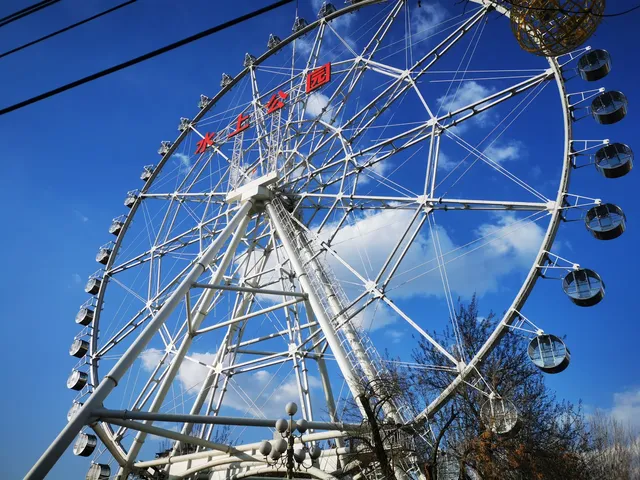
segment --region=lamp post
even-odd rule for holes
[[[316,446],[309,447],[306,443],[302,441],[302,435],[307,431],[307,420],[301,419],[294,422],[293,417],[297,411],[297,406],[293,401],[286,405],[285,410],[290,419],[280,419],[275,422],[275,429],[282,437],[271,442],[264,440],[259,447],[259,452],[264,456],[267,463],[272,466],[282,466],[286,468],[287,475],[286,479],[293,479],[295,470],[308,469],[313,465],[313,461],[317,460],[321,454],[321,450]],[[294,448],[296,439],[300,439],[301,447],[296,450]],[[308,456],[311,461],[309,465],[303,463]],[[286,453],[285,457],[281,456]]]

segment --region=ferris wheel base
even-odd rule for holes
[[[241,460],[230,457],[222,459],[213,452],[211,456],[171,463],[168,472],[168,480],[184,479],[186,475],[196,475],[197,480],[223,480],[247,478],[254,478],[258,476],[271,476],[276,473],[281,473],[282,477],[286,477],[286,469],[282,466],[269,466],[262,461],[262,457],[256,446],[255,450],[243,452],[245,457],[250,455],[255,459]],[[334,480],[335,476],[327,472],[336,472],[340,469],[338,458],[348,452],[344,447],[325,450],[320,458],[308,470],[303,468],[299,473],[306,473],[309,477],[327,480]]]

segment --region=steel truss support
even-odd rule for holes
[[[252,207],[252,201],[246,201],[240,208],[221,233],[194,262],[191,269],[157,313],[98,386],[86,402],[60,433],[26,475],[24,480],[40,480],[44,478],[82,429],[90,420],[93,410],[101,408],[104,401],[122,378],[175,309],[181,302],[186,293],[205,271],[234,230],[247,216]]]
[[[327,342],[335,357],[356,402],[363,390],[363,386],[353,368],[361,368],[365,381],[373,381],[379,377],[374,366],[359,340],[358,335],[346,314],[335,291],[331,287],[331,283],[313,251],[309,251],[310,248],[302,232],[295,227],[279,200],[276,198],[266,206],[267,211],[304,291],[309,295],[309,302],[326,338]],[[304,267],[299,254],[301,250],[307,250],[306,256],[310,258],[306,265],[319,277],[321,286],[326,292],[317,292]],[[337,332],[323,305],[319,295],[323,293],[346,338],[346,342],[339,340]],[[386,403],[383,408],[385,413],[398,423],[403,423],[394,404]],[[343,348],[344,343],[348,344],[356,358],[357,365],[352,366],[347,357]],[[395,468],[396,476],[401,480],[407,478],[404,472],[399,468]],[[293,245],[291,236],[297,236],[296,246]],[[358,404],[364,416],[364,409]],[[380,388],[379,384],[375,389]]]
[[[195,332],[185,337],[174,357],[150,407],[150,412],[156,412],[160,409],[186,354],[190,348],[194,338],[198,334],[197,330],[208,314],[209,306],[214,299],[216,289],[206,289],[191,312],[190,329]],[[231,264],[237,248],[245,234],[250,217],[246,213],[239,221],[232,238],[216,271],[212,276],[211,283],[216,284],[220,282],[227,268]],[[123,478],[127,478],[128,468],[136,458],[147,436],[146,431],[140,431],[136,436],[127,456],[127,464],[123,469]]]
[[[95,418],[111,423],[113,419],[128,420],[149,420],[161,422],[178,422],[183,423],[221,425],[273,428],[277,419],[264,419],[240,417],[228,417],[204,415],[175,414],[144,412],[138,412],[122,410],[96,409],[93,413]],[[343,432],[361,430],[362,426],[359,424],[352,424],[340,422],[327,422],[307,421],[308,430],[334,430]]]
[[[198,283],[193,285],[196,288],[207,288],[243,292],[247,292],[255,294],[273,295],[288,296],[302,298],[307,298],[307,295],[305,293],[276,290],[265,289],[259,288],[245,287],[229,285],[220,285],[200,284]]]
[[[334,329],[322,306],[320,299],[312,287],[310,280],[304,268],[301,260],[289,237],[289,234],[273,203],[268,203],[266,207],[270,219],[289,258],[289,260],[303,289],[308,296],[308,301],[331,349],[336,358],[339,367],[351,391],[354,398],[358,397],[362,390],[362,387],[346,356],[344,349],[338,338],[337,333]]]

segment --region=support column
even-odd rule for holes
[[[195,337],[195,333],[188,333],[184,338],[164,377],[156,395],[149,409],[151,413],[156,412],[160,409],[169,390]],[[250,219],[250,215],[245,215],[240,221],[217,269],[211,278],[210,283],[214,285],[220,283],[225,271],[233,259],[238,245],[243,237]],[[196,332],[207,315],[209,306],[217,292],[215,289],[206,289],[190,313],[191,321],[192,322],[190,332]],[[122,478],[127,478],[130,466],[136,458],[147,436],[146,431],[142,430],[135,437],[127,457],[127,464],[123,469]],[[148,419],[144,424],[151,424],[154,422]]]
[[[64,428],[27,474],[25,480],[43,480],[84,426],[90,422],[92,410],[102,407],[103,402],[125,374],[174,310],[180,303],[185,294],[198,279],[210,264],[238,224],[247,216],[252,206],[251,201],[245,201],[225,228],[206,250],[196,260],[192,268],[153,318],[98,386],[78,412]]]
[[[361,386],[358,379],[353,371],[335,331],[322,306],[320,300],[313,289],[307,274],[303,267],[298,253],[292,244],[285,227],[279,217],[278,213],[272,203],[268,203],[266,209],[292,265],[296,273],[297,278],[304,291],[308,294],[310,304],[313,310],[315,316],[335,357],[339,367],[349,387],[354,398],[358,398],[361,391]]]

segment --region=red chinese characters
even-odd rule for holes
[[[242,132],[248,128],[249,128],[250,124],[249,119],[249,115],[246,115],[240,114],[237,119],[236,129],[231,133],[228,135],[228,139]]]
[[[200,154],[204,153],[209,146],[213,146],[214,142],[215,132],[210,132],[212,133],[206,133],[205,137],[198,142],[197,143],[197,148],[195,152],[195,154]]]
[[[319,88],[327,83],[331,81],[331,64],[330,62],[322,66],[313,70],[307,74],[306,81],[306,94],[310,93]]]
[[[273,112],[282,108],[285,106],[284,100],[288,98],[288,94],[282,91],[278,91],[278,93],[273,95],[269,101],[265,106],[267,115],[273,113]]]

